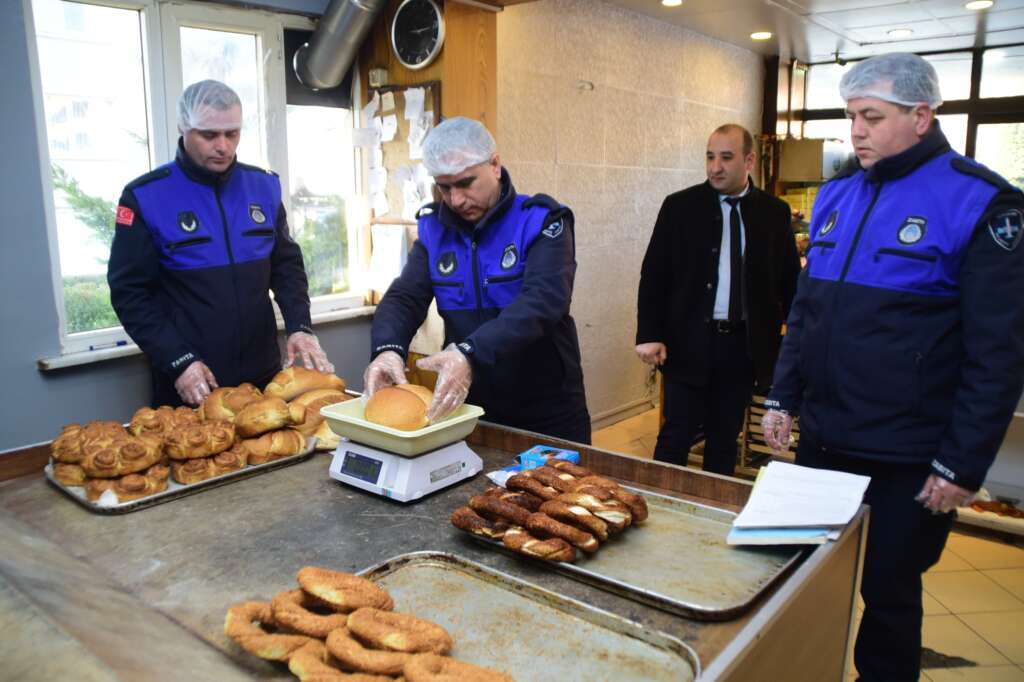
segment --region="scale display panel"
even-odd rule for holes
[[[341,469],[341,472],[372,484],[376,483],[379,477],[383,462],[380,460],[369,457],[350,451],[346,451]]]

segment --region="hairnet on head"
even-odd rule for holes
[[[193,129],[202,130],[240,129],[242,124],[241,113],[241,102],[235,91],[225,84],[215,80],[204,80],[189,85],[182,94],[178,103],[178,130],[182,135]],[[219,125],[211,125],[214,112],[222,112],[228,110],[234,106],[239,106],[237,125],[230,128],[224,128],[222,119]]]
[[[840,80],[840,94],[845,101],[856,98],[872,98],[911,107],[924,102],[934,110],[942,104],[937,73],[929,62],[917,55],[910,53],[889,53],[876,56],[857,63]]]
[[[469,167],[489,161],[496,152],[496,143],[489,131],[478,121],[463,117],[453,117],[444,121],[428,133],[423,145],[423,162],[429,173],[434,176],[459,174]]]

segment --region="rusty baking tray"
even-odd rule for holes
[[[359,573],[389,591],[398,611],[412,613],[440,624],[452,635],[455,645],[450,655],[460,660],[501,670],[524,682],[562,682],[566,680],[611,681],[630,680],[687,682],[698,678],[700,667],[695,653],[684,642],[660,632],[646,630],[639,624],[453,554],[437,552],[416,552],[397,556]]]
[[[125,514],[181,498],[205,490],[301,462],[311,457],[315,450],[316,438],[309,438],[306,450],[299,454],[257,465],[247,466],[243,469],[191,484],[181,484],[169,478],[167,490],[141,499],[110,505],[103,505],[90,501],[86,496],[84,487],[65,486],[54,478],[52,463],[46,463],[45,472],[47,480],[75,501],[93,513],[108,515]]]
[[[736,513],[625,486],[628,490],[645,495],[650,515],[644,523],[611,539],[594,554],[578,553],[576,562],[546,562],[513,552],[500,543],[468,533],[470,538],[501,549],[517,557],[548,564],[563,574],[639,602],[693,619],[716,621],[732,619],[746,611],[764,591],[787,572],[801,555],[801,549],[790,547],[740,547],[728,545],[725,540]]]

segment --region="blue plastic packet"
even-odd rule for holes
[[[558,448],[550,446],[538,445],[518,455],[515,459],[524,469],[532,469],[544,465],[546,460],[552,458],[565,460],[578,464],[580,460],[579,453],[575,451]]]

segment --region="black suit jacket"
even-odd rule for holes
[[[698,385],[706,384],[708,377],[708,346],[713,339],[707,323],[711,316],[717,282],[718,250],[720,245],[722,218],[718,192],[706,182],[667,196],[663,203],[643,262],[639,287],[637,343],[662,342],[667,346],[667,360],[662,369],[667,379]],[[779,348],[781,326],[785,321],[795,292],[800,266],[791,225],[790,209],[784,202],[756,188],[751,181],[750,190],[740,202],[745,235],[743,292],[747,323],[748,347],[753,363],[755,379],[759,389],[766,390],[770,383]]]

